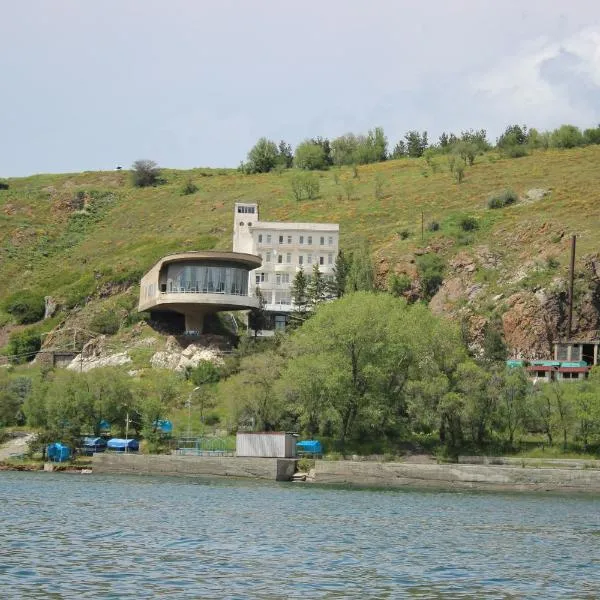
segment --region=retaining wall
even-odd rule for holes
[[[290,481],[295,471],[296,461],[291,459],[197,456],[122,454],[103,453],[94,455],[92,461],[93,473],[119,473],[163,475],[248,477],[250,478],[281,481]]]
[[[455,489],[470,489],[491,490],[600,492],[600,470],[591,469],[527,468],[496,466],[453,464],[424,464],[378,463],[347,461],[326,461],[320,460],[315,463],[313,482],[321,484],[343,484],[382,487],[425,487]]]

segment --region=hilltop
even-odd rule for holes
[[[0,191],[0,306],[23,289],[40,296],[51,296],[58,308],[55,316],[34,326],[38,332],[49,331],[83,306],[90,317],[104,306],[117,307],[134,323],[138,279],[160,256],[175,251],[231,248],[233,202],[241,200],[259,202],[262,218],[272,221],[329,222],[340,223],[340,248],[351,253],[366,238],[373,252],[379,287],[386,290],[390,273],[406,273],[414,282],[406,294],[418,295],[416,259],[426,253],[442,257],[444,284],[431,301],[432,310],[468,321],[473,340],[477,340],[488,320],[501,323],[508,346],[520,353],[540,354],[548,349],[548,339],[562,333],[570,235],[577,234],[577,303],[575,332],[585,338],[598,334],[600,305],[598,249],[600,245],[600,145],[564,150],[541,150],[515,160],[491,151],[477,158],[458,185],[442,155],[433,161],[407,158],[360,166],[336,168],[318,172],[319,193],[316,199],[295,201],[291,188],[297,170],[250,175],[233,170],[163,170],[160,186],[133,188],[127,171],[93,172],[8,179],[8,189]],[[511,189],[520,197],[516,204],[498,209],[488,209],[489,196]],[[0,346],[4,345],[15,324],[6,311],[0,313]],[[189,179],[199,188],[197,192],[183,196],[181,190]],[[89,322],[80,319],[79,326],[89,328]]]

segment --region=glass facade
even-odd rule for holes
[[[193,293],[219,293],[242,296],[248,296],[248,280],[249,270],[229,264],[217,265],[213,264],[209,265],[193,262],[175,263],[167,265],[166,282],[161,276],[161,283],[166,284],[166,293],[178,293],[182,292]]]

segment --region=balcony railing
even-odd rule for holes
[[[170,294],[218,294],[246,297],[250,297],[247,292],[235,291],[227,291],[223,289],[209,289],[207,288],[203,289],[191,287],[192,288],[174,287],[169,290],[160,292],[160,296],[167,296]]]

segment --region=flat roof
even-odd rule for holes
[[[199,260],[215,262],[224,261],[243,264],[251,270],[258,268],[262,265],[262,261],[260,257],[256,255],[246,253],[219,251],[185,251],[187,252],[173,253],[166,255],[159,260],[150,270],[163,265],[175,262],[187,262]]]
[[[335,232],[339,232],[339,224],[325,223],[301,223],[279,222],[265,222],[257,221],[249,228],[253,230],[258,229],[267,229],[272,230],[276,229],[281,230],[302,230],[313,231],[318,230]]]

